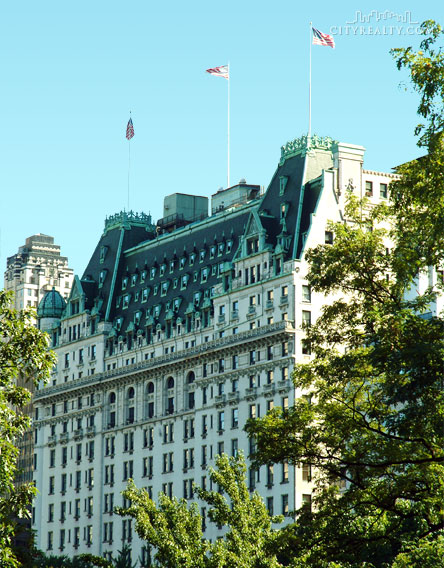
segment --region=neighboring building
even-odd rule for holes
[[[42,234],[27,237],[24,246],[21,246],[16,254],[7,258],[7,266],[4,276],[4,290],[14,292],[14,307],[19,310],[28,307],[36,308],[47,292],[54,288],[58,290],[66,299],[69,295],[74,274],[72,269],[68,267],[68,259],[60,255],[60,246],[54,244],[54,237]],[[32,471],[33,449],[32,432],[28,431],[24,436],[19,445],[21,450],[18,465],[21,472],[17,483],[32,481]],[[32,381],[20,379],[20,385],[24,386],[34,392]],[[28,405],[23,411],[27,414],[32,414],[32,405]]]
[[[69,295],[74,275],[73,270],[68,267],[68,258],[60,255],[60,246],[54,243],[54,237],[42,234],[38,234],[27,238],[24,246],[21,246],[16,254],[7,258],[7,266],[4,276],[4,287],[7,291],[12,290],[14,293],[15,309],[21,309],[28,307],[36,308],[46,293],[54,287],[66,299]]]
[[[290,374],[295,363],[310,360],[310,347],[304,340],[303,325],[315,321],[326,298],[312,292],[307,284],[304,251],[320,243],[332,243],[334,237],[326,223],[344,219],[344,202],[348,190],[368,197],[374,204],[385,198],[392,175],[363,170],[364,148],[313,136],[292,141],[282,148],[280,161],[266,192],[244,182],[213,195],[209,217],[206,199],[178,194],[166,197],[164,217],[154,226],[150,216],[123,212],[105,220],[105,228],[82,278],[76,278],[62,317],[39,322],[50,329],[58,360],[52,384],[35,394],[35,481],[39,492],[34,505],[34,526],[38,548],[71,556],[85,551],[106,556],[132,541],[133,561],[147,553],[130,520],[113,515],[113,506],[122,504],[121,493],[130,477],[154,497],[160,492],[192,499],[192,482],[209,486],[206,468],[219,452],[233,454],[242,449],[247,456],[253,448],[242,428],[249,417],[262,416],[275,405],[290,406],[301,393],[294,390]],[[311,500],[311,470],[283,464],[248,471],[249,486],[259,491],[271,512],[285,514]],[[213,539],[222,533],[209,526],[205,533]],[[207,510],[200,504],[204,520]]]

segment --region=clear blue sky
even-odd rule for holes
[[[419,37],[394,17],[377,21],[375,16],[355,32],[345,29],[359,8],[363,16],[388,10],[400,16],[410,9],[414,23],[431,18],[444,23],[442,1],[417,2],[315,2],[244,0],[155,2],[151,0],[129,1],[25,1],[4,3],[0,20],[1,85],[0,222],[0,261],[3,274],[7,256],[14,254],[27,236],[40,232],[53,235],[76,273],[82,274],[103,229],[104,217],[124,209],[127,203],[128,149],[125,131],[131,109],[136,134],[131,143],[130,209],[152,213],[155,220],[162,216],[164,196],[177,191],[209,196],[226,183],[227,81],[204,73],[210,67],[231,63],[231,183],[245,177],[248,182],[267,186],[279,160],[280,145],[308,131],[308,81],[309,22],[324,33],[335,32],[336,50],[313,45],[312,88],[312,132],[367,147],[365,168],[384,171],[417,155],[413,130],[416,123],[417,96],[409,86],[406,73],[398,72],[389,54],[390,47],[418,45]],[[404,80],[407,91],[398,85]]]

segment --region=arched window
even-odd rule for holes
[[[195,406],[195,399],[194,386],[193,384],[195,380],[195,375],[194,371],[190,371],[187,375],[186,380],[184,391],[184,397],[185,408],[189,409],[193,409]]]
[[[167,380],[166,385],[167,389],[166,393],[166,397],[165,404],[166,414],[173,414],[174,412],[174,378],[170,376]]]
[[[146,418],[150,418],[154,417],[154,384],[151,380],[147,385],[146,390],[146,407],[145,405],[146,411]]]
[[[116,396],[115,392],[111,392],[108,396],[109,409],[108,410],[108,428],[112,428],[116,426],[116,411],[115,406],[116,400]]]
[[[135,410],[134,401],[135,391],[133,387],[130,387],[127,391],[127,399],[126,420],[127,424],[131,424],[134,423],[135,419]]]

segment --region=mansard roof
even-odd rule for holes
[[[167,322],[182,322],[191,314],[199,313],[212,307],[212,296],[214,288],[233,267],[233,261],[248,254],[245,242],[256,232],[260,242],[260,250],[269,250],[283,261],[300,257],[311,216],[315,210],[322,188],[319,182],[310,183],[310,179],[319,176],[323,168],[332,167],[331,139],[303,138],[289,143],[282,148],[281,159],[264,196],[253,199],[246,204],[238,204],[203,220],[191,223],[168,234],[158,235],[149,215],[122,212],[107,219],[104,232],[81,279],[85,308],[101,318],[113,323],[117,335],[145,330],[146,326],[165,326]]]

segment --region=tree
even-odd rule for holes
[[[280,566],[273,551],[276,533],[272,528],[272,522],[280,522],[280,518],[270,516],[261,498],[256,492],[250,493],[245,481],[246,466],[242,455],[233,458],[223,454],[216,458],[216,469],[209,468],[209,478],[219,487],[219,491],[208,491],[202,488],[195,488],[196,495],[205,503],[211,507],[208,513],[210,521],[227,528],[224,538],[212,543],[203,536],[202,524],[203,520],[196,503],[188,504],[186,500],[180,500],[160,494],[158,505],[151,499],[145,490],[136,488],[133,482],[129,483],[122,495],[131,502],[127,509],[117,508],[118,514],[135,518],[137,534],[156,549],[155,559],[163,568],[222,568],[226,567],[253,568],[276,568]]]
[[[313,326],[306,331],[315,358],[309,364],[295,366],[294,385],[307,394],[288,410],[276,409],[263,418],[248,423],[247,431],[257,439],[257,464],[287,461],[297,464],[311,464],[317,471],[313,496],[313,511],[303,508],[297,512],[295,524],[279,536],[281,559],[295,566],[394,566],[441,566],[443,557],[444,401],[443,375],[444,347],[444,320],[440,317],[430,317],[430,307],[443,285],[431,286],[421,294],[413,294],[419,274],[429,271],[429,267],[441,267],[444,254],[444,153],[443,134],[444,56],[433,46],[442,35],[441,27],[429,21],[422,25],[421,51],[415,54],[411,48],[393,51],[399,66],[410,69],[413,84],[422,96],[418,113],[427,121],[418,127],[419,145],[427,150],[427,155],[398,169],[401,178],[390,186],[391,205],[372,208],[349,197],[346,215],[348,222],[330,225],[335,237],[334,245],[319,246],[307,253],[309,283],[315,293],[337,294]]]
[[[19,563],[11,547],[16,528],[16,519],[29,516],[29,508],[35,489],[32,484],[14,485],[17,468],[18,449],[15,444],[17,439],[30,427],[30,419],[21,410],[29,403],[31,395],[28,389],[17,385],[17,380],[23,377],[38,383],[47,379],[55,359],[48,349],[47,337],[32,325],[32,320],[33,310],[16,311],[11,306],[11,295],[0,290],[0,565],[6,567],[17,567]]]

